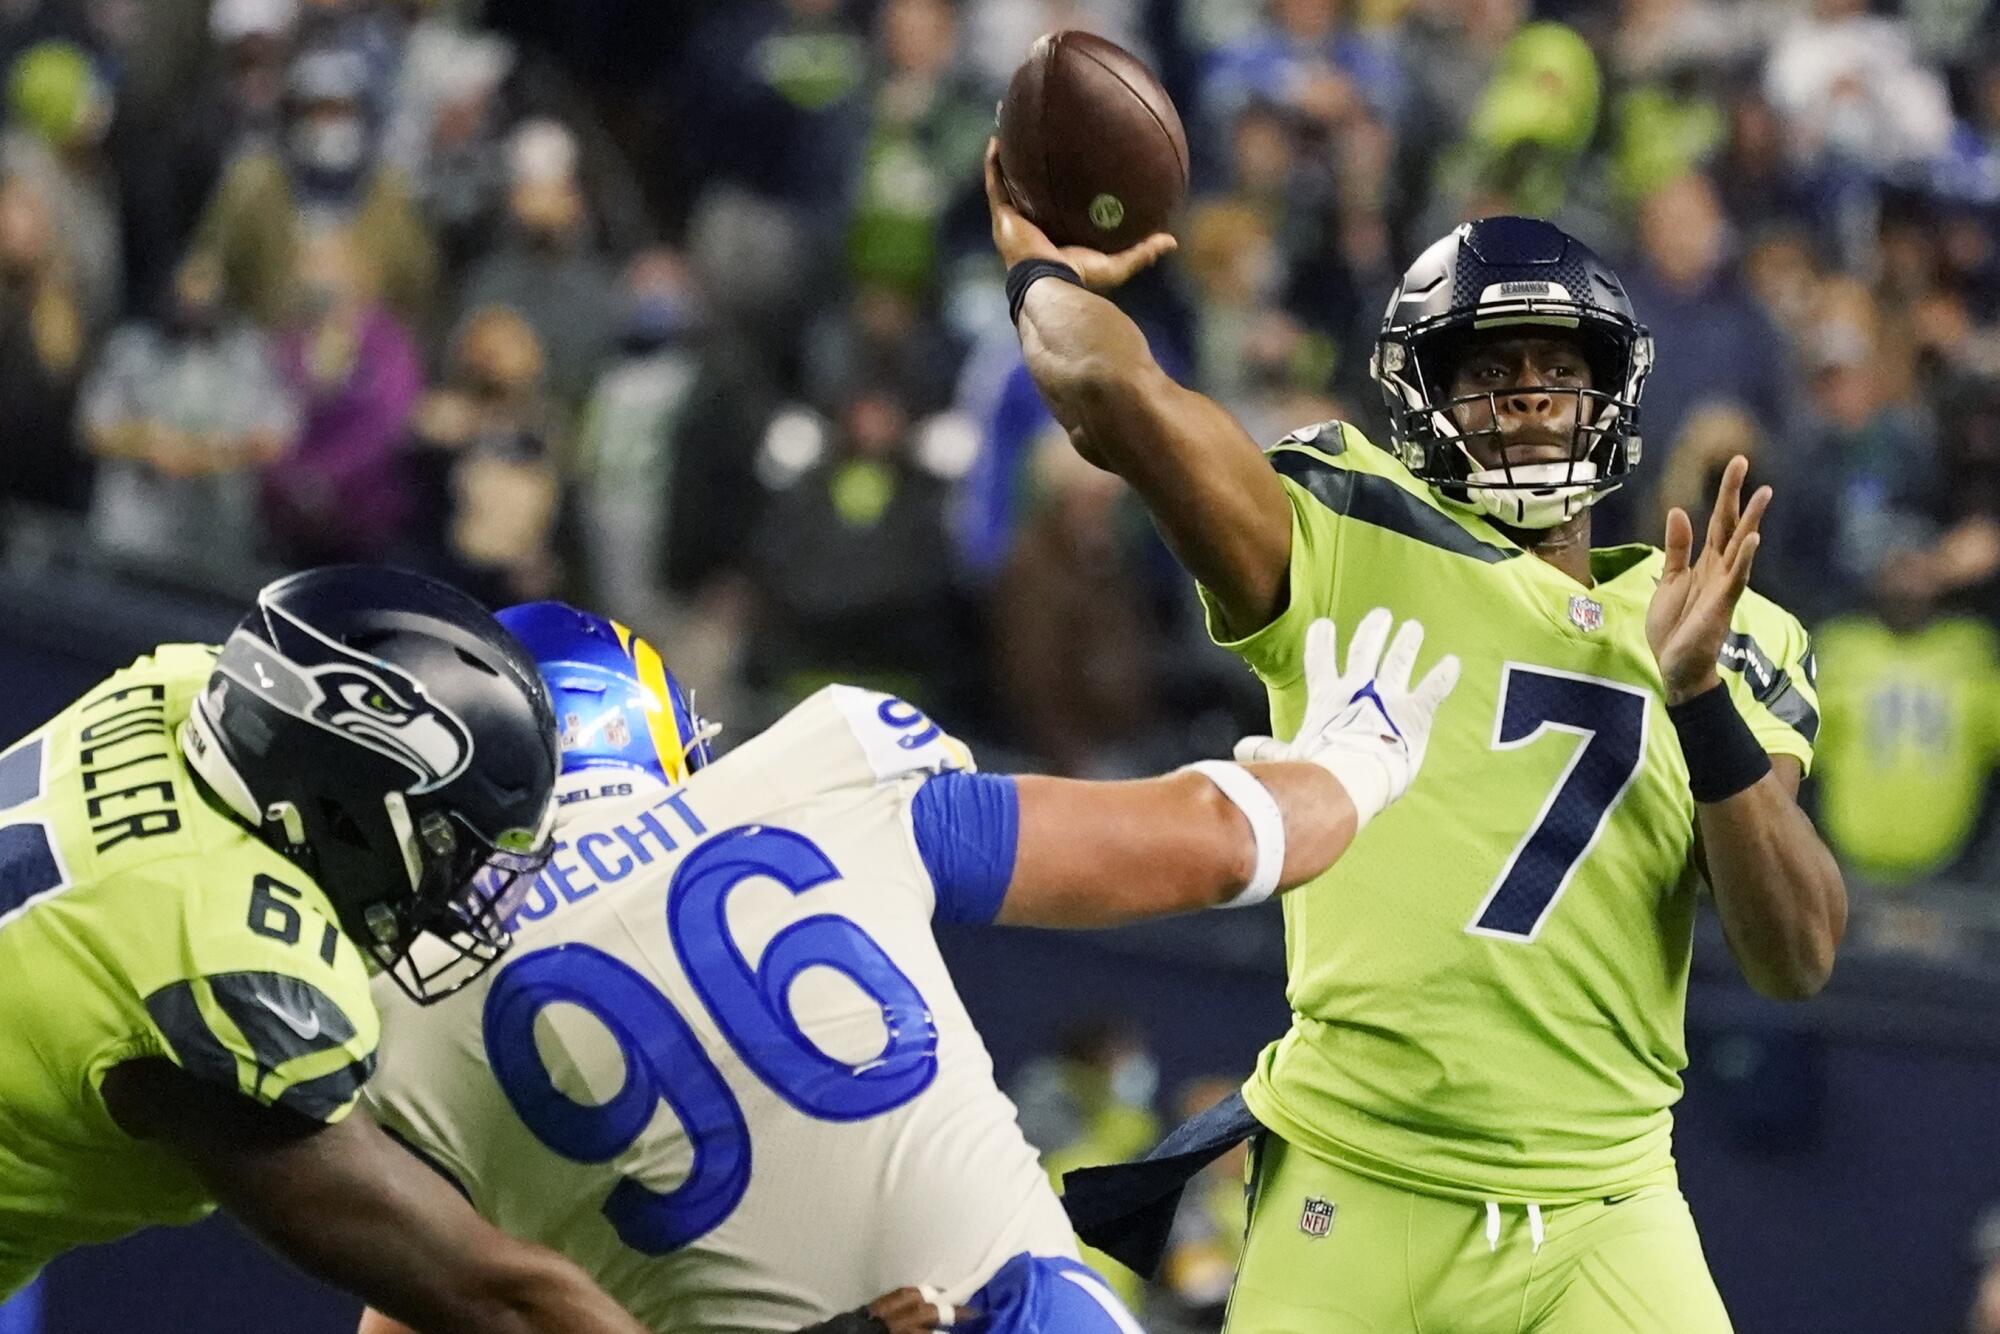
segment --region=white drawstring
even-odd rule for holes
[[[1486,1219],[1485,1234],[1489,1247],[1489,1252],[1497,1252],[1501,1226],[1501,1207],[1498,1201],[1490,1200],[1486,1202]],[[1531,1239],[1531,1253],[1537,1253],[1545,1240],[1545,1229],[1540,1204],[1530,1203],[1526,1207]]]

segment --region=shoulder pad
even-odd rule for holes
[[[885,782],[919,772],[973,771],[977,768],[969,748],[946,732],[919,708],[889,694],[845,685],[834,685],[825,689],[862,752],[875,780]]]

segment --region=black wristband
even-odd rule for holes
[[[1719,684],[1679,704],[1669,704],[1667,712],[1679,738],[1688,769],[1690,787],[1697,803],[1719,802],[1747,790],[1772,770],[1770,760],[1730,698],[1726,684]]]
[[[1011,322],[1018,322],[1027,291],[1031,284],[1040,278],[1051,277],[1079,286],[1083,285],[1079,274],[1070,266],[1059,261],[1042,258],[1029,258],[1014,264],[1007,273],[1005,283]]]

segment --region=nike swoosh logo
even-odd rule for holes
[[[260,997],[266,1007],[303,1041],[310,1041],[318,1037],[322,1030],[321,1017],[316,1013],[305,1017],[269,997]]]

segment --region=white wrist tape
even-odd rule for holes
[[[1270,897],[1277,888],[1285,857],[1286,839],[1284,821],[1276,800],[1258,779],[1238,763],[1209,760],[1190,764],[1184,768],[1203,774],[1246,816],[1251,828],[1256,849],[1253,874],[1247,886],[1222,906],[1231,908],[1254,905]]]

